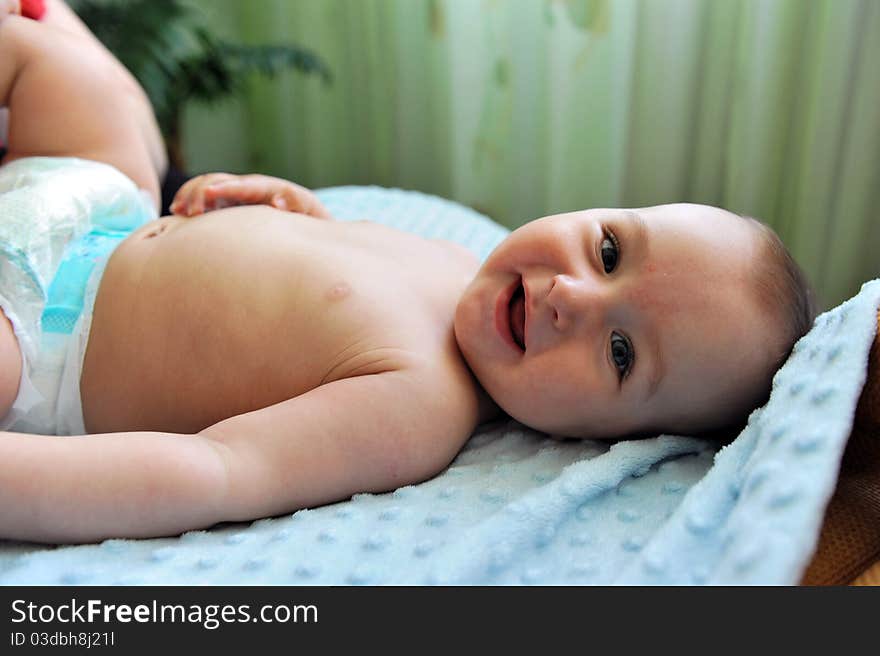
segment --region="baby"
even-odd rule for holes
[[[805,280],[774,234],[758,222],[712,207],[684,204],[635,209],[596,209],[544,217],[515,230],[481,265],[466,249],[366,222],[335,222],[311,191],[275,177],[208,174],[182,186],[168,216],[144,223],[111,250],[78,339],[85,353],[70,357],[59,387],[78,400],[60,421],[82,428],[77,438],[5,432],[0,437],[0,536],[26,540],[68,542],[175,534],[225,521],[245,521],[424,481],[447,467],[478,424],[504,415],[560,437],[615,438],[661,432],[701,433],[742,424],[748,412],[766,399],[772,375],[813,320],[813,310]],[[0,103],[10,110],[9,150],[4,166],[34,155],[77,157],[112,164],[157,199],[159,164],[150,154],[152,134],[139,95],[120,91],[129,83],[97,55],[88,67],[77,65],[76,41],[14,15],[0,24]],[[0,416],[14,417],[31,370],[42,365],[24,359],[16,323],[16,298],[5,298],[0,316]],[[35,118],[64,126],[51,139],[28,123]],[[51,422],[36,432],[55,433],[59,424]]]

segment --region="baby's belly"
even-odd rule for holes
[[[219,212],[193,219],[165,218],[145,226],[122,243],[109,261],[97,296],[81,380],[84,419],[88,432],[151,430],[192,433],[228,417],[283,401],[322,384],[341,343],[359,339],[341,313],[353,311],[333,300],[331,290],[341,288],[313,249],[313,236],[288,213],[280,223],[273,215],[251,209]]]

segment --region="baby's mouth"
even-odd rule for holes
[[[517,288],[511,298],[509,305],[509,316],[511,333],[516,344],[525,352],[524,332],[525,320],[525,307],[524,290],[522,282]]]

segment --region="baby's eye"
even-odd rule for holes
[[[615,365],[618,369],[621,380],[628,374],[631,369],[633,361],[633,352],[629,340],[614,331],[611,336],[611,354]]]
[[[601,243],[600,249],[604,270],[606,274],[610,274],[616,268],[619,257],[619,244],[615,235],[609,231],[605,235]]]

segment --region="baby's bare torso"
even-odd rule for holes
[[[260,206],[225,209],[194,218],[164,217],[141,228],[118,247],[108,263],[97,296],[81,381],[84,418],[88,432],[144,430],[195,432],[224,419],[288,399],[335,380],[398,369],[417,359],[433,359],[480,395],[456,347],[452,324],[457,301],[478,268],[477,259],[451,244],[423,239],[376,224],[326,221]]]

